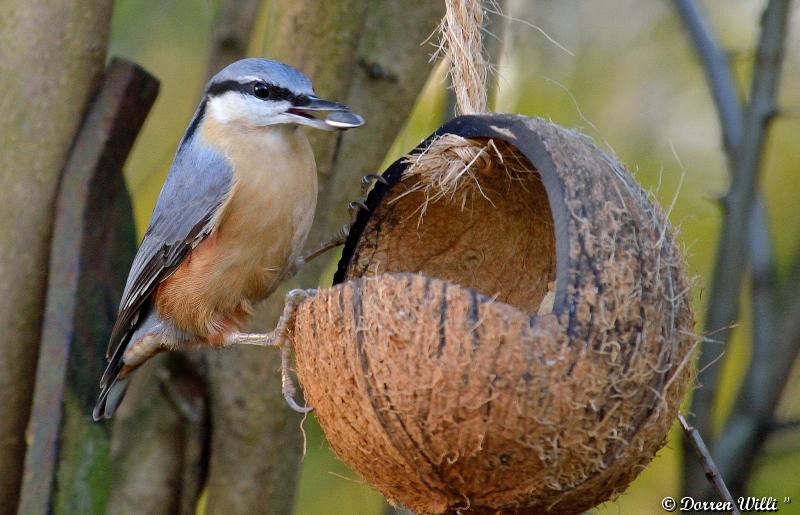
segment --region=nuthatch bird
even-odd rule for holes
[[[269,59],[245,59],[229,65],[210,80],[202,100],[183,137],[153,213],[151,221],[131,267],[107,351],[108,365],[100,382],[101,392],[93,413],[94,420],[111,417],[120,404],[134,369],[161,351],[203,347],[224,347],[235,344],[279,345],[292,308],[303,298],[303,289],[289,295],[284,315],[274,332],[265,335],[241,333],[255,303],[269,296],[283,280],[294,273],[314,216],[317,197],[316,163],[306,135],[297,128],[302,125],[324,130],[341,130],[360,126],[364,121],[342,104],[318,99],[307,76],[290,66]],[[295,409],[288,371],[288,346],[283,345],[283,381],[285,397]],[[325,120],[314,115],[321,112],[330,113]]]

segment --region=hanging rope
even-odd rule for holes
[[[446,13],[440,26],[441,35],[440,49],[451,63],[449,72],[451,84],[456,96],[456,109],[461,114],[483,113],[487,111],[487,91],[486,86],[488,65],[483,52],[482,39],[482,32],[484,13],[481,0],[445,0]]]

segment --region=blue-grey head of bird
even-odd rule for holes
[[[281,62],[262,58],[251,58],[238,61],[228,66],[215,75],[208,83],[204,99],[206,115],[221,123],[233,123],[255,128],[276,125],[303,125],[323,130],[342,130],[357,127],[363,124],[363,119],[343,104],[322,99],[317,96],[308,77],[298,70]]]

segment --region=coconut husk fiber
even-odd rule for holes
[[[478,115],[455,118],[382,174],[388,183],[375,185],[351,230],[333,286],[299,306],[293,330],[297,371],[305,392],[334,451],[386,497],[419,513],[580,513],[622,492],[662,447],[692,374],[688,366],[695,339],[684,262],[664,214],[616,159],[603,152],[586,137],[543,120],[512,115]]]

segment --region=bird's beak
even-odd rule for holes
[[[315,96],[307,96],[308,102],[303,105],[295,105],[288,109],[288,113],[297,118],[297,123],[325,130],[344,130],[359,127],[365,123],[361,116],[351,112],[350,108],[343,104],[336,102],[321,99]],[[324,120],[317,116],[322,113],[329,113]]]
[[[309,111],[319,111],[342,112],[349,112],[350,108],[343,104],[336,102],[325,100],[312,95],[307,97],[309,101],[308,105],[296,107],[299,109]]]

